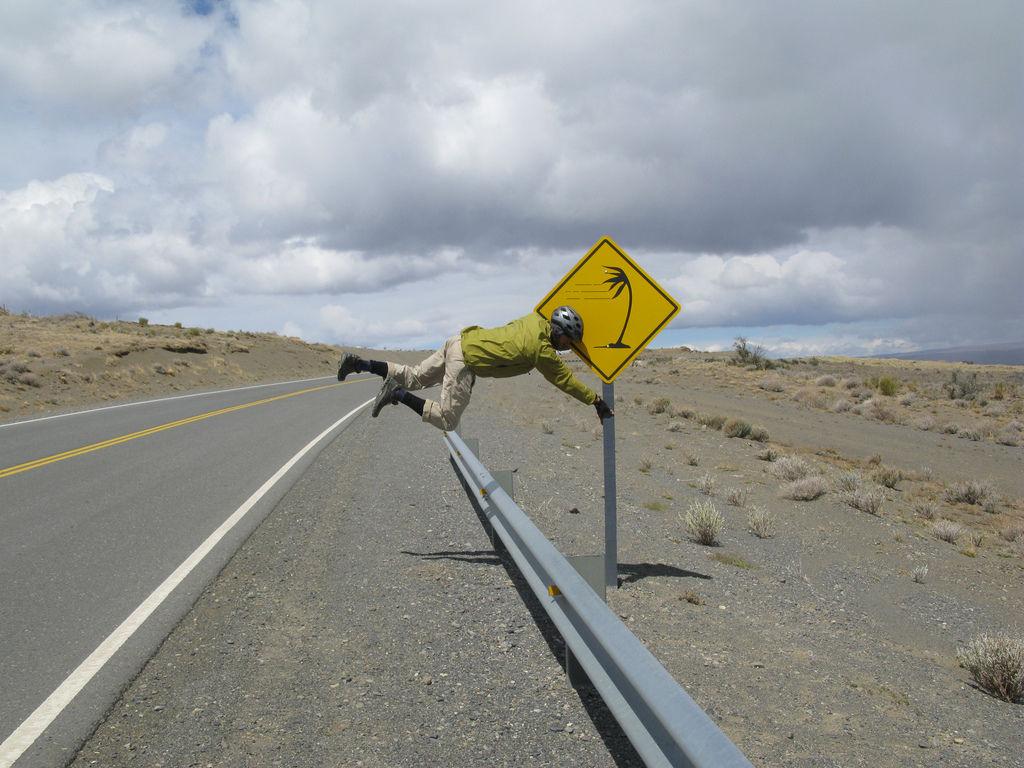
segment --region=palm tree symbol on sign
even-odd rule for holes
[[[623,324],[622,329],[617,340],[606,345],[601,345],[602,348],[628,349],[632,346],[623,342],[624,335],[628,326],[633,304],[633,290],[628,276],[623,268],[605,266],[605,273],[611,276],[601,284],[608,286],[606,290],[614,293],[609,299],[617,299],[625,289],[628,293],[628,300],[625,318]]]

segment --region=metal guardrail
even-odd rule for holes
[[[480,507],[566,643],[647,766],[671,766],[699,768],[751,768],[749,761],[611,610],[511,498],[456,432],[447,432],[445,438],[456,471]]]

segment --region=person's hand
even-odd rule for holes
[[[594,404],[597,414],[602,424],[606,418],[614,417],[614,412],[602,398],[598,397],[595,401]]]

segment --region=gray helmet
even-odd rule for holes
[[[558,330],[567,335],[573,340],[577,342],[581,341],[583,336],[583,321],[579,314],[570,306],[563,305],[556,308],[552,313],[550,321],[554,329]]]

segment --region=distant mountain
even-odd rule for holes
[[[879,355],[873,357],[893,359],[960,362],[982,364],[1024,365],[1024,341],[1006,343],[958,347]]]

